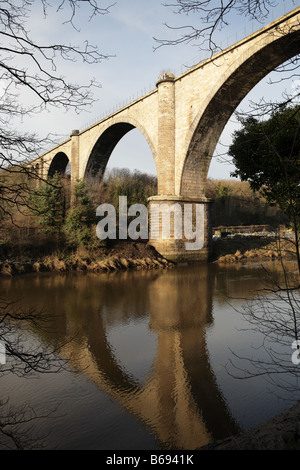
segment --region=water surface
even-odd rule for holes
[[[24,429],[47,449],[193,449],[258,424],[292,404],[289,393],[278,394],[262,376],[242,381],[229,366],[234,355],[250,357],[256,340],[249,332],[242,314],[246,298],[250,301],[263,286],[266,273],[259,265],[237,265],[230,267],[207,265],[164,270],[125,272],[110,274],[77,273],[32,275],[0,280],[0,296],[18,300],[23,308],[41,309],[49,315],[50,321],[45,331],[26,330],[27,345],[53,347],[63,344],[62,355],[67,361],[68,368],[52,374],[37,374],[29,379],[9,374],[1,378],[1,401],[9,400],[9,405],[30,407],[37,416],[48,416],[35,419]],[[237,364],[243,368],[243,360]]]

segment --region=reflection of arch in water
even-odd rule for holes
[[[160,343],[163,343],[163,336],[170,336],[165,329],[174,330],[174,344],[176,335],[178,357],[180,355],[181,368],[185,375],[185,379],[182,385],[185,389],[182,393],[185,398],[186,414],[192,409],[196,410],[196,415],[200,414],[204,424],[209,433],[213,433],[214,438],[222,438],[237,431],[237,427],[233,419],[228,413],[224,399],[218,387],[208,358],[205,337],[207,327],[213,323],[212,310],[212,298],[215,281],[215,271],[204,266],[198,268],[197,277],[195,276],[194,271],[184,270],[184,283],[182,284],[181,277],[171,279],[171,296],[169,288],[158,280],[157,287],[161,294],[151,296],[159,303],[163,303],[163,296],[169,312],[168,318],[163,314],[159,320],[156,314],[155,325],[153,321],[153,316],[151,311],[150,318],[151,324],[160,336]],[[168,351],[161,351],[162,362]],[[152,312],[159,311],[156,305]],[[169,363],[169,367],[173,357],[169,357]],[[195,295],[190,295],[191,291]]]
[[[111,345],[107,342],[107,336],[101,312],[94,310],[86,331],[86,338],[90,354],[89,359],[85,356],[85,364],[90,363],[86,374],[111,397],[146,424],[156,434],[163,446],[181,448],[195,448],[206,444],[210,441],[212,432],[211,425],[213,421],[217,431],[217,437],[224,436],[236,432],[237,428],[227,411],[226,405],[218,388],[208,360],[205,341],[205,332],[207,325],[211,323],[211,301],[214,278],[213,274],[207,275],[207,268],[198,268],[201,279],[200,290],[198,280],[189,275],[187,270],[185,277],[174,271],[160,273],[153,278],[150,274],[147,292],[143,292],[150,307],[150,327],[157,333],[158,343],[158,351],[151,372],[144,384],[140,385],[131,375],[126,373],[114,355]],[[188,283],[195,293],[198,285],[198,296],[191,297],[187,300],[181,294]],[[139,288],[138,282],[135,278],[135,289]]]
[[[176,268],[176,270],[128,272],[111,274],[47,276],[46,284],[44,276],[31,279],[21,278],[14,280],[13,292],[17,289],[20,294],[30,292],[27,286],[31,285],[31,298],[27,296],[26,301],[31,306],[36,302],[47,306],[50,312],[64,311],[64,316],[53,316],[53,332],[43,336],[44,343],[57,342],[56,332],[60,330],[64,343],[67,337],[72,340],[65,347],[66,356],[75,359],[72,363],[75,369],[82,373],[122,407],[147,426],[165,448],[196,448],[209,442],[212,437],[235,433],[236,427],[229,414],[212,372],[207,355],[205,339],[206,327],[212,324],[212,294],[218,269],[211,266],[198,266],[196,277],[193,268]],[[150,311],[150,327],[157,336],[158,348],[151,369],[143,384],[124,369],[121,358],[115,357],[113,346],[108,340],[107,332],[110,326],[125,324],[131,319],[147,318]],[[3,284],[9,286],[13,281],[7,280]],[[38,287],[40,294],[37,300],[35,293]],[[213,423],[217,411],[217,423]]]
[[[72,358],[73,368],[82,373],[122,407],[139,420],[158,438],[163,448],[193,449],[206,444],[214,437],[236,433],[237,428],[227,410],[226,405],[216,383],[207,354],[205,338],[206,327],[212,324],[212,295],[214,287],[216,270],[209,266],[197,266],[197,276],[192,268],[178,268],[174,270],[129,272],[113,274],[48,276],[47,293],[42,288],[45,277],[35,279],[35,288],[31,290],[33,297],[26,300],[31,307],[36,301],[35,292],[38,287],[40,294],[38,301],[48,307],[50,312],[64,311],[64,316],[53,317],[53,333],[43,337],[43,342],[57,341],[56,332],[60,330],[64,343],[67,337],[72,339],[65,347],[66,356]],[[143,384],[125,370],[120,359],[114,355],[113,344],[108,343],[108,324],[115,325],[127,323],[131,315],[138,320],[142,317],[147,318],[150,311],[150,329],[156,333],[158,348],[150,371]],[[27,293],[29,282],[27,278],[20,278],[14,288]],[[118,317],[121,311],[124,317]]]

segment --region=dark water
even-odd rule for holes
[[[193,449],[206,444],[212,439],[219,439],[262,422],[291,405],[295,395],[273,389],[263,376],[241,381],[230,361],[236,356],[250,357],[259,335],[250,334],[242,314],[245,298],[252,299],[263,285],[267,273],[258,265],[223,267],[209,265],[153,271],[143,271],[109,274],[43,274],[0,280],[0,296],[18,300],[23,308],[43,309],[51,318],[46,330],[29,329],[25,331],[27,347],[52,347],[62,345],[62,355],[67,361],[68,368],[52,374],[34,374],[30,379],[10,374],[1,377],[2,416],[7,406],[24,406],[38,417],[16,430],[34,438],[34,448],[42,443],[46,449]],[[238,359],[237,367],[246,368],[244,360]]]

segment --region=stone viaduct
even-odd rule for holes
[[[204,195],[204,186],[211,159],[223,129],[238,105],[252,88],[265,76],[276,67],[297,54],[300,50],[300,9],[299,7],[212,57],[198,64],[176,77],[169,73],[159,76],[155,89],[96,123],[83,131],[72,131],[70,138],[38,158],[31,163],[41,177],[46,178],[53,175],[55,171],[64,171],[69,162],[71,166],[71,182],[91,176],[102,177],[113,149],[126,133],[135,128],[139,129],[150,146],[156,167],[158,180],[158,195],[149,199],[149,214],[155,205],[164,203],[171,208],[175,204],[182,209],[192,204],[195,227],[195,207],[200,205],[202,209],[201,226],[203,241],[200,249],[186,249],[186,237],[176,238],[172,230],[168,239],[150,235],[150,241],[161,254],[172,260],[195,260],[206,259],[209,255],[211,243],[210,202]],[[153,233],[157,233],[158,227],[153,227]]]

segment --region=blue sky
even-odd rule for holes
[[[196,44],[163,47],[153,51],[156,44],[154,37],[163,39],[175,37],[176,33],[165,27],[164,22],[174,26],[181,26],[192,21],[196,24],[198,18],[191,18],[174,13],[172,8],[164,7],[160,0],[117,0],[116,4],[112,6],[108,15],[99,16],[88,22],[86,7],[84,1],[74,20],[77,30],[68,24],[62,24],[67,17],[63,10],[58,17],[54,8],[49,10],[49,15],[46,21],[42,19],[42,12],[36,9],[32,17],[33,33],[44,42],[65,41],[78,45],[87,39],[98,46],[100,51],[114,56],[100,64],[89,66],[85,64],[62,63],[60,72],[71,80],[83,83],[94,76],[101,84],[101,88],[96,90],[95,97],[97,101],[90,110],[79,114],[55,110],[31,119],[30,126],[41,132],[48,131],[68,136],[73,129],[82,129],[93,122],[97,122],[98,117],[123,101],[154,88],[157,77],[164,70],[172,71],[177,75],[181,73],[183,64],[193,64],[203,57]],[[109,167],[127,167],[155,174],[155,168],[150,149],[139,131],[135,130],[127,134],[116,147],[109,162]],[[240,106],[243,110],[247,110],[249,99],[257,100],[264,96],[276,97],[280,95],[284,88],[292,87],[291,83],[267,86],[268,77],[255,87]],[[236,35],[240,38],[245,36],[244,27],[248,28],[246,32],[250,34],[252,26],[244,17],[233,18],[228,28],[219,33],[219,38],[226,48],[228,35],[233,37],[229,41],[234,44]],[[213,178],[229,178],[233,167],[214,157],[208,175]],[[221,142],[216,152],[223,152],[231,140],[231,135],[236,127],[234,116],[229,122],[221,137]],[[293,0],[286,0],[273,14],[274,19],[282,15],[285,3],[287,12],[293,8]],[[106,6],[110,2],[106,3],[100,1],[99,4]],[[259,29],[260,25],[256,23],[254,30]]]

